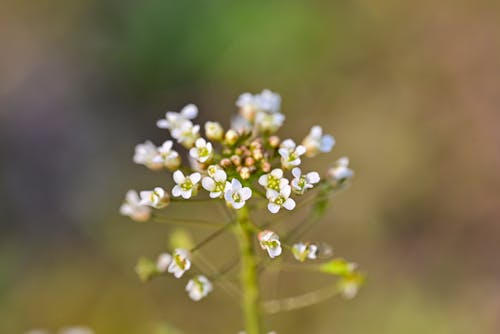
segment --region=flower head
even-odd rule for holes
[[[269,201],[268,206],[269,211],[274,214],[279,212],[282,206],[283,207],[288,210],[292,210],[295,208],[296,204],[294,200],[290,198],[291,192],[291,186],[287,185],[281,188],[279,192],[274,190],[268,190],[266,195]]]
[[[203,275],[199,275],[194,278],[189,280],[186,286],[186,290],[188,293],[190,298],[195,301],[198,301],[207,296],[213,289],[211,282]]]
[[[198,108],[193,104],[187,104],[179,113],[170,111],[165,113],[165,118],[158,121],[157,125],[159,128],[172,130],[179,127],[184,123],[197,117],[198,113]]]
[[[243,187],[241,183],[238,179],[234,178],[229,185],[225,189],[224,197],[226,201],[232,208],[236,209],[240,209],[244,206],[246,201],[252,196],[252,190],[248,187]]]
[[[322,127],[318,126],[313,126],[311,129],[309,134],[303,140],[302,144],[306,149],[306,156],[311,157],[315,156],[321,152],[325,153],[330,152],[335,144],[335,139],[330,135],[323,135]]]
[[[240,115],[246,120],[255,124],[259,130],[266,132],[276,132],[282,125],[285,119],[284,115],[280,113],[281,102],[281,98],[279,94],[274,93],[269,90],[264,90],[259,94],[253,95],[249,93],[245,93],[240,96],[235,104],[240,108]]]
[[[260,185],[264,187],[269,191],[269,190],[273,190],[279,192],[281,188],[289,184],[289,180],[284,178],[283,177],[283,170],[278,168],[273,170],[269,173],[261,176],[258,181]]]
[[[327,173],[328,173],[328,177],[331,182],[335,184],[344,182],[345,181],[353,177],[354,175],[354,171],[348,168],[349,163],[349,159],[346,157],[342,157],[336,161],[335,166],[330,168]]]
[[[146,205],[154,208],[159,209],[166,207],[170,202],[170,198],[163,188],[159,187],[155,187],[152,191],[141,191],[140,194],[141,201],[140,202],[141,205]]]
[[[120,208],[120,212],[122,215],[129,216],[133,220],[139,222],[144,222],[150,219],[151,213],[151,209],[147,206],[140,203],[141,202],[140,198],[138,194],[135,190],[129,190],[126,195],[125,201]]]
[[[313,260],[317,258],[318,248],[319,247],[313,244],[308,244],[300,242],[301,243],[294,244],[292,248],[292,252],[294,256],[298,261],[303,262],[307,259],[309,259]]]
[[[204,189],[210,192],[209,196],[212,198],[218,198],[223,195],[226,188],[232,186],[227,180],[227,175],[224,170],[219,168],[212,172],[212,176],[206,176],[202,180],[202,185]],[[210,171],[209,174],[210,175]]]
[[[270,257],[273,258],[278,256],[281,255],[282,251],[281,243],[279,239],[279,237],[275,232],[268,230],[264,230],[259,233],[258,236],[259,243],[262,249],[267,251]]]
[[[199,133],[200,127],[199,125],[195,125],[190,121],[184,121],[182,124],[172,130],[171,133],[172,137],[176,139],[182,145],[187,148],[191,148],[199,137]]]
[[[163,161],[159,160],[158,159],[159,154],[156,146],[150,141],[147,141],[142,144],[136,145],[133,160],[136,164],[141,164],[153,170],[157,170],[162,169],[163,165]]]
[[[302,176],[302,172],[299,167],[295,167],[292,171],[294,178],[291,183],[293,192],[299,194],[303,194],[307,189],[311,189],[316,184],[320,181],[320,175],[316,172],[310,172]]]
[[[188,251],[184,249],[179,249],[179,248],[174,250],[173,254],[173,258],[168,267],[168,272],[173,274],[176,278],[180,278],[186,271],[190,269],[191,265],[190,255]]]
[[[255,119],[255,123],[260,130],[266,132],[273,133],[277,131],[283,124],[285,120],[285,116],[279,112],[275,113],[261,112],[257,112]]]
[[[189,153],[191,157],[195,159],[201,163],[204,163],[211,159],[213,155],[213,147],[211,143],[202,138],[198,138],[195,143],[195,147],[191,148]]]
[[[280,146],[279,153],[281,156],[281,160],[283,167],[289,169],[289,168],[297,166],[301,164],[300,156],[304,154],[306,151],[305,147],[301,145],[297,146],[293,140],[289,139],[283,141]]]
[[[172,261],[172,255],[171,255],[168,253],[163,253],[158,256],[156,264],[157,270],[160,272],[166,272],[168,268],[168,267]]]
[[[178,153],[172,149],[174,143],[170,140],[166,140],[161,146],[157,148],[157,153],[153,160],[154,164],[160,164],[171,170],[178,168],[181,163],[180,157]]]
[[[173,173],[173,178],[176,184],[172,190],[172,195],[175,197],[181,197],[181,196],[185,199],[189,199],[192,195],[196,193],[198,185],[197,185],[201,178],[201,174],[197,172],[193,173],[189,176],[185,176],[179,169]]]

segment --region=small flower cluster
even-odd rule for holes
[[[146,258],[141,258],[136,267],[136,271],[139,276],[144,282],[152,278],[152,277],[168,273],[179,279],[183,277],[184,273],[188,271],[191,267],[191,255],[189,251],[181,248],[177,248],[171,253],[161,253],[157,258],[156,262]],[[186,286],[186,290],[190,298],[195,301],[198,301],[207,296],[213,290],[212,283],[208,280],[209,279],[201,274],[190,279],[189,280]]]
[[[281,112],[281,97],[267,89],[258,94],[243,93],[237,100],[238,114],[233,120],[231,127],[225,131],[220,123],[213,121],[206,122],[203,126],[193,123],[198,115],[198,108],[190,103],[179,112],[167,111],[164,118],[156,122],[159,128],[168,130],[173,140],[167,140],[157,148],[150,140],[136,146],[133,161],[154,170],[167,169],[173,172],[173,186],[170,191],[158,186],[153,189],[137,192],[133,190],[128,191],[120,212],[138,222],[145,222],[155,215],[154,210],[163,209],[173,201],[186,201],[204,192],[210,199],[222,201],[231,209],[239,210],[253,202],[262,201],[270,214],[278,214],[281,210],[292,211],[297,207],[296,199],[314,188],[332,189],[346,183],[354,174],[348,167],[348,158],[341,158],[328,171],[323,181],[317,171],[303,171],[302,165],[305,158],[312,158],[331,151],[336,142],[332,136],[325,134],[320,126],[313,126],[300,143],[290,139],[281,140],[276,134],[285,122],[285,116]],[[173,254],[161,254],[155,264],[145,261],[136,268],[140,276],[146,279],[152,275],[168,272],[179,278],[192,266],[189,252],[184,249],[175,249]],[[260,229],[258,235],[259,246],[272,258],[282,255],[282,243],[277,233],[266,229]],[[186,289],[193,300],[200,300],[212,290],[212,284],[205,276],[199,275],[189,280]],[[318,259],[318,244],[299,242],[287,247],[298,262]],[[182,164],[181,153],[174,150],[174,140],[186,150],[187,163]],[[199,132],[204,128],[204,136]]]

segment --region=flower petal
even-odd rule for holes
[[[240,194],[243,201],[245,201],[252,197],[252,191],[249,187],[245,187],[240,190]]]
[[[288,210],[293,210],[295,208],[296,204],[294,200],[290,198],[289,198],[283,203],[283,207]]]
[[[176,185],[172,190],[172,195],[175,197],[180,197],[181,195],[181,189],[179,185]]]
[[[178,184],[182,184],[184,183],[186,179],[183,173],[179,170],[178,170],[173,173],[173,177],[174,181]]]
[[[280,206],[276,204],[271,202],[271,203],[268,204],[268,209],[271,213],[275,214],[279,212],[280,208]]]
[[[197,172],[190,174],[190,180],[195,184],[199,182],[201,178],[201,174]]]
[[[189,119],[193,119],[197,117],[198,113],[198,109],[196,105],[192,104],[188,104],[181,110],[180,114],[185,118]]]
[[[295,167],[294,169],[293,167],[292,174],[295,178],[300,178],[302,173],[300,168],[299,167]]]
[[[308,173],[306,177],[307,177],[307,181],[312,184],[315,184],[319,182],[320,180],[320,178],[319,173],[315,172],[312,172]]]
[[[202,180],[202,186],[205,190],[210,191],[210,192],[214,190],[216,186],[215,182],[212,178],[208,177],[204,177]]]

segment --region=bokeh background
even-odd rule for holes
[[[354,301],[334,299],[307,309],[266,317],[266,326],[281,333],[500,333],[500,26],[498,1],[367,1],[177,1],[157,0],[135,1],[45,1],[3,0],[0,5],[0,260],[0,333],[15,334],[34,328],[54,329],[71,325],[87,325],[100,334],[235,333],[241,329],[238,304],[220,289],[201,303],[190,302],[183,291],[184,283],[166,278],[142,285],[132,270],[139,255],[154,256],[166,247],[170,226],[134,223],[117,213],[125,192],[130,188],[143,189],[171,182],[165,173],[153,173],[131,162],[134,144],[150,139],[159,144],[167,137],[154,123],[168,110],[177,110],[191,101],[201,109],[200,121],[221,120],[227,127],[238,94],[268,88],[281,93],[287,121],[280,134],[300,140],[316,122],[338,139],[332,154],[316,159],[308,166],[322,170],[341,155],[348,155],[357,174],[350,189],[335,197],[326,217],[306,237],[330,243],[337,253],[357,262],[369,273],[368,283]],[[322,278],[287,273],[274,278],[274,294],[282,296],[303,292],[324,282]],[[222,237],[205,250],[215,261],[236,251],[231,237]],[[207,207],[199,207],[202,214],[218,216]],[[209,232],[192,230],[197,241]],[[176,215],[193,211],[171,207]]]

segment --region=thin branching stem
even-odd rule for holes
[[[200,249],[202,247],[226,231],[229,227],[233,226],[234,222],[230,222],[220,228],[214,232],[212,233],[204,239],[191,249],[191,252],[193,252]]]
[[[274,314],[287,311],[290,311],[303,308],[320,303],[336,296],[340,293],[340,291],[337,285],[324,288],[314,291],[300,295],[281,299],[270,300],[263,303],[263,308],[266,313],[270,314]]]
[[[185,219],[173,218],[160,215],[156,214],[154,214],[152,218],[153,223],[154,222],[168,224],[192,225],[194,225],[204,227],[219,227],[223,226],[223,224],[216,222],[204,220],[194,219]]]

